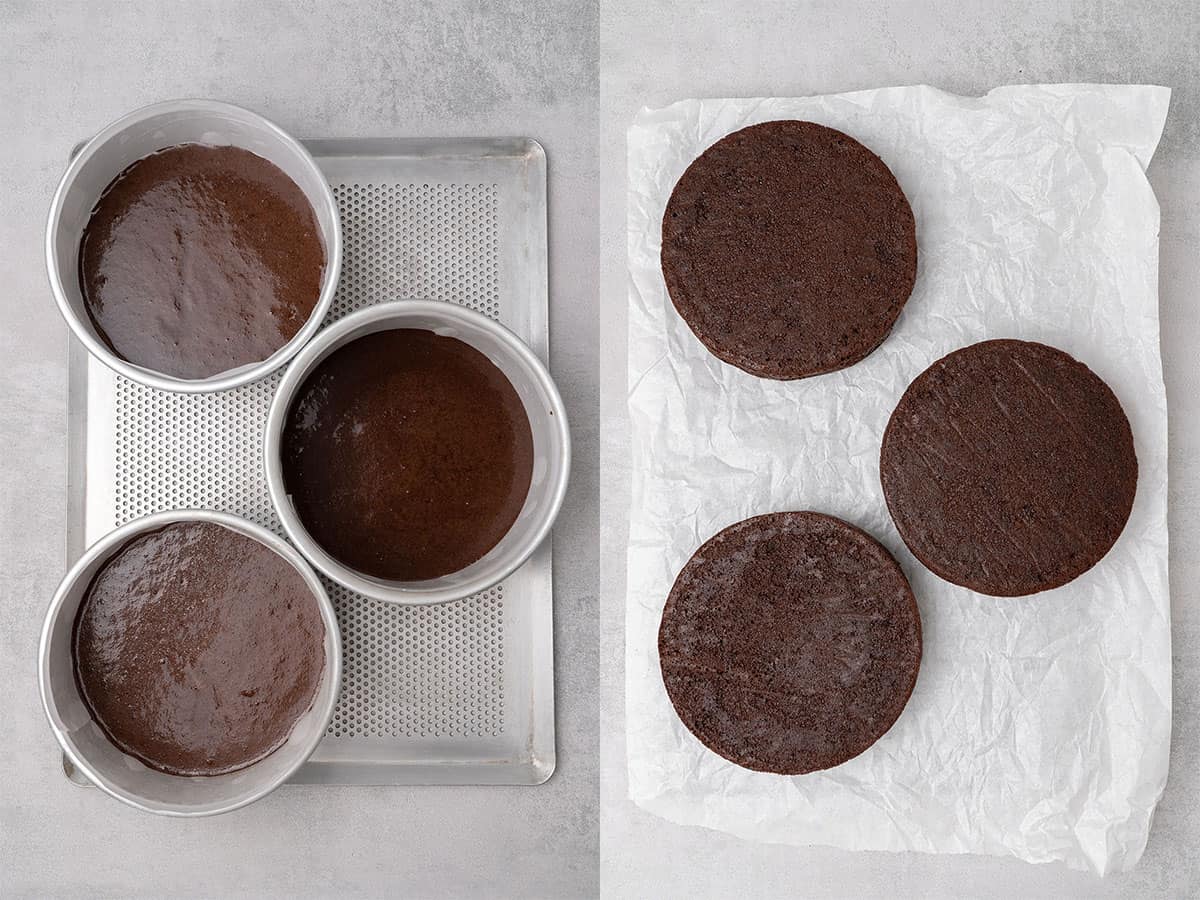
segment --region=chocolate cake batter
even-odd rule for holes
[[[314,212],[300,188],[274,164],[244,149],[187,144],[171,147],[135,162],[107,187],[93,211],[81,241],[80,278],[86,308],[100,336],[119,357],[139,366],[178,378],[199,379],[265,360],[290,340],[307,321],[320,296],[326,253]]]
[[[117,747],[157,770],[176,775],[217,775],[241,769],[269,755],[285,742],[298,719],[311,707],[325,667],[324,626],[316,599],[299,573],[273,550],[244,535],[212,523],[175,523],[129,541],[94,576],[74,625],[74,666],[80,692],[95,721]]]
[[[1132,510],[1138,469],[1130,425],[1114,393],[1089,368],[1060,350],[1037,343],[1013,340],[991,340],[961,349],[934,363],[908,387],[892,415],[884,435],[880,459],[881,480],[888,507],[902,538],[916,557],[940,577],[979,592],[999,596],[1026,595],[1064,585],[1095,565],[1116,542]]]
[[[810,376],[846,367],[864,358],[886,338],[913,289],[918,265],[914,215],[895,177],[877,155],[842,132],[807,121],[773,121],[744,128],[715,143],[689,166],[673,190],[662,221],[662,270],[672,302],[697,337],[717,358],[760,377],[784,380]]]
[[[298,393],[285,424],[281,453],[285,485],[300,519],[314,540],[341,563],[366,574],[394,581],[426,580],[457,571],[484,556],[507,533],[524,504],[532,476],[533,440],[528,418],[518,395],[503,373],[480,352],[460,340],[417,329],[395,329],[368,334],[334,351],[311,374]]]
[[[904,708],[915,685],[922,653],[920,614],[904,573],[885,548],[864,532],[836,518],[812,512],[785,512],[754,517],[726,528],[699,548],[677,577],[664,609],[658,640],[661,669],[668,696],[685,726],[710,750],[747,769],[792,775],[830,768],[861,754],[889,730]]]

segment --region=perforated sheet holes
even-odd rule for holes
[[[121,377],[116,377],[115,469],[115,526],[139,517],[170,509],[205,508],[227,511],[240,515],[282,534],[282,528],[272,509],[261,459],[266,413],[280,376],[276,376],[217,395],[192,395],[170,394],[149,389]]]
[[[460,303],[495,318],[499,316],[498,186],[494,184],[460,184],[435,182],[414,184],[360,183],[334,185],[334,194],[342,210],[345,256],[337,300],[338,312],[343,314],[368,303],[399,299],[434,299]]]
[[[328,734],[341,738],[490,737],[504,733],[504,585],[460,602],[432,607],[404,607],[373,601],[325,581],[338,613],[344,648],[344,686]],[[498,188],[492,183],[334,183],[333,190],[341,209],[344,238],[343,270],[330,321],[369,304],[388,300],[424,298],[461,303],[493,317],[500,317],[499,286]],[[115,422],[115,525],[161,510],[195,507],[230,511],[282,533],[270,503],[261,459],[266,414],[280,376],[276,375],[242,388],[214,395],[185,396],[152,391],[117,376]]]
[[[336,737],[382,736],[415,738],[466,735],[479,737],[498,736],[504,727],[502,587],[490,590],[465,602],[404,610],[400,616],[392,605],[362,598],[351,599],[343,588],[334,588],[332,594],[340,608],[345,662],[342,697],[328,733]],[[446,635],[456,635],[453,647],[446,646]]]

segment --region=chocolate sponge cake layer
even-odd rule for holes
[[[991,340],[960,349],[937,361],[913,381],[900,400],[885,431],[880,458],[881,480],[889,510],[905,543],[919,560],[942,578],[982,593],[999,596],[1027,595],[1065,585],[1098,563],[1115,543],[1130,516],[1139,471],[1129,422],[1112,390],[1086,366],[1056,348],[1027,341]]]
[[[658,641],[662,674],[668,695],[683,723],[708,748],[741,767],[791,776],[834,767],[862,753],[887,732],[903,711],[916,682],[922,651],[920,612],[902,570],[885,548],[865,532],[841,520],[813,512],[782,512],[752,518],[727,527],[700,547],[678,575],[665,606]]]
[[[718,358],[759,377],[788,380],[829,372],[861,361],[886,338],[912,291],[918,269],[914,214],[894,175],[876,154],[848,135],[813,122],[773,121],[744,128],[715,143],[691,164],[675,186],[662,219],[662,271],[673,304],[700,341]]]

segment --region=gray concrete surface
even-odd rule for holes
[[[697,2],[681,5],[646,0],[601,4],[601,469],[601,574],[602,743],[601,885],[607,897],[999,897],[1194,897],[1200,895],[1200,588],[1200,316],[1196,311],[1200,276],[1200,7],[1188,0],[1160,3],[1029,2],[944,0],[917,3],[852,0],[806,3]],[[922,82],[967,95],[1007,83],[1070,81],[1153,82],[1175,89],[1166,130],[1149,174],[1162,208],[1160,288],[1163,356],[1170,413],[1170,512],[1175,696],[1171,774],[1140,866],[1103,880],[1056,865],[1034,866],[1005,858],[866,853],[754,844],[717,832],[674,825],[634,807],[626,795],[623,726],[623,601],[628,481],[628,436],[624,406],[625,346],[624,132],[636,110],[688,97],[789,96]]]
[[[50,3],[1,1],[0,10],[0,547],[0,897],[594,896],[597,890],[596,407],[596,89],[595,10],[592,4],[527,3],[455,4],[243,2]],[[34,673],[40,618],[65,565],[66,333],[48,291],[41,250],[45,211],[71,145],[123,113],[146,103],[181,96],[215,97],[259,110],[298,136],[531,135],[545,144],[549,160],[552,366],[574,424],[575,464],[570,492],[555,534],[558,769],[549,783],[537,788],[344,788],[287,786],[244,811],[209,820],[178,821],[149,817],[66,781],[39,703]]]

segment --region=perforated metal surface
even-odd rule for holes
[[[499,261],[498,186],[494,184],[429,183],[405,184],[367,182],[334,185],[334,193],[341,209],[346,258],[335,309],[336,316],[391,296],[442,300],[463,304],[494,318],[499,318]]]
[[[548,629],[549,556],[542,552],[499,587],[459,602],[433,607],[399,606],[371,600],[326,581],[339,617],[345,651],[342,695],[324,742],[300,781],[437,781],[427,767],[452,762],[456,772],[445,781],[543,781],[553,763],[552,710],[532,706],[545,694],[552,667],[547,636],[529,632]],[[428,155],[322,155],[315,153],[328,174],[341,210],[344,236],[343,272],[329,322],[373,302],[420,297],[461,303],[507,323],[539,352],[545,353],[544,216],[514,215],[528,210],[527,171],[509,186],[493,156],[478,178],[464,178],[447,163],[447,178],[428,178]],[[263,427],[279,376],[216,395],[172,395],[141,387],[92,363],[87,364],[85,507],[88,543],[119,524],[159,510],[198,507],[231,511],[282,533],[268,496],[262,462]],[[533,303],[540,280],[542,310],[530,315],[529,275],[512,263],[541,249],[542,259],[532,270]],[[537,147],[515,142],[525,152],[510,156],[512,175],[544,161]],[[474,778],[464,769],[474,760],[492,767]],[[496,761],[515,766],[512,778],[497,774]],[[345,771],[360,757],[371,773]],[[405,764],[423,766],[420,778],[403,771]],[[389,764],[400,767],[393,778],[380,774]],[[546,618],[530,610],[539,603],[546,605]],[[541,333],[529,331],[540,320]]]
[[[501,736],[504,726],[503,584],[467,601],[436,606],[405,608],[399,616],[389,604],[365,600],[338,586],[331,591],[342,626],[346,670],[343,691],[328,733],[338,737],[438,737],[452,735]]]

